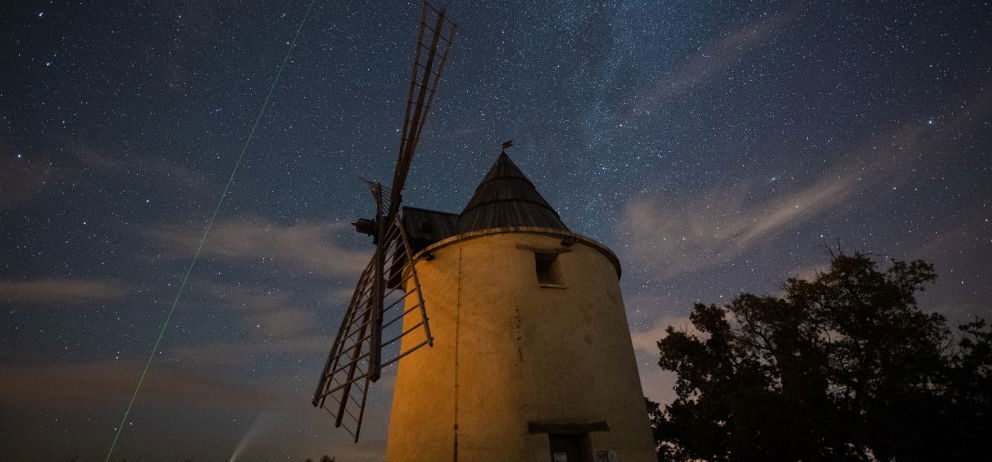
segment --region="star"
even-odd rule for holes
[[[110,11],[75,2],[14,1],[4,32],[16,49],[2,59],[3,110],[0,115],[0,293],[10,294],[3,284],[23,280],[46,291],[4,303],[0,345],[21,354],[13,367],[101,372],[77,377],[85,383],[109,380],[104,390],[127,390],[174,299],[210,215],[217,216],[164,337],[168,358],[183,350],[205,365],[235,359],[237,366],[175,371],[176,362],[153,363],[145,385],[162,396],[138,396],[133,428],[102,416],[121,413],[105,404],[129,399],[110,392],[76,400],[81,418],[66,414],[57,429],[25,410],[0,405],[0,414],[27,423],[4,434],[0,460],[37,460],[104,451],[110,426],[123,426],[122,448],[148,448],[111,459],[222,459],[221,444],[192,442],[189,454],[151,438],[151,421],[175,423],[195,434],[209,425],[254,419],[253,411],[286,405],[238,393],[244,383],[310,388],[326,352],[306,354],[279,342],[317,339],[329,345],[371,246],[349,226],[371,203],[358,177],[390,183],[407,101],[419,10],[395,1],[369,12],[346,4],[329,9],[317,2],[272,93],[265,99],[308,5],[304,2],[254,2],[251,9],[210,1],[191,9],[171,2],[122,2]],[[518,2],[519,9],[494,2],[441,0],[459,26],[403,192],[403,206],[461,212],[507,138],[517,140],[510,155],[569,228],[612,249],[623,266],[622,288],[632,332],[644,334],[661,320],[687,316],[693,302],[725,301],[732,292],[773,293],[780,275],[812,271],[827,260],[823,244],[933,262],[940,276],[926,308],[960,317],[979,315],[992,293],[986,262],[992,259],[987,121],[992,120],[987,73],[988,16],[948,2],[939,15],[922,15],[913,6],[879,9],[857,3],[814,2],[806,9],[770,2],[669,9],[664,2]],[[272,428],[273,452],[245,455],[244,459],[306,459],[294,449],[338,436],[294,414]],[[180,373],[197,389],[230,388],[226,401],[252,404],[210,410],[203,397],[172,396],[190,404],[177,413],[154,403],[166,397],[161,384]],[[657,382],[657,356],[641,351],[645,394],[659,401],[671,392]],[[45,434],[72,428],[82,447],[32,445],[34,428]],[[223,439],[238,440],[245,429],[209,428]],[[47,406],[26,393],[24,409]],[[895,62],[901,64],[899,78],[883,79]],[[369,410],[382,417],[390,411],[379,404]],[[169,28],[148,20],[173,18]]]

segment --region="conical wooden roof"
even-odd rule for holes
[[[476,189],[475,193],[458,218],[458,232],[462,233],[479,230],[506,227],[524,226],[568,230],[567,226],[562,222],[558,214],[538,192],[533,184],[512,161],[506,153],[502,152],[493,166]]]

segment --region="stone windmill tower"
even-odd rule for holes
[[[400,145],[391,185],[368,182],[375,203],[374,218],[357,220],[356,231],[371,236],[376,248],[356,287],[330,351],[313,398],[313,405],[333,414],[336,427],[344,427],[358,441],[370,384],[380,379],[382,368],[398,362],[387,446],[388,461],[485,461],[626,462],[656,460],[619,286],[620,266],[615,254],[598,242],[572,232],[505,153],[508,143],[460,215],[402,206],[402,191],[454,37],[455,26],[441,10],[423,2]]]
[[[388,461],[643,461],[656,460],[619,285],[620,263],[608,248],[587,237],[572,233],[504,151],[483,179],[462,213],[457,215],[406,207],[403,220],[416,250],[413,260],[429,313],[434,345],[402,360],[397,371],[387,446]],[[412,319],[405,328],[415,327]]]

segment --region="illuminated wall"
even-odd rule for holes
[[[618,280],[619,266],[613,253],[598,243],[564,231],[539,228],[500,228],[456,235],[424,249],[416,263],[435,341],[434,347],[421,349],[399,361],[387,445],[388,461],[552,461],[552,450],[570,455],[568,460],[656,461]],[[410,343],[419,338],[403,338]]]

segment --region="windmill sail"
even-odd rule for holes
[[[313,405],[334,414],[336,427],[344,427],[358,440],[370,383],[379,379],[381,369],[425,345],[433,344],[419,281],[414,268],[412,251],[399,214],[403,188],[454,37],[456,25],[445,17],[445,8],[436,9],[425,1],[422,6],[417,40],[400,144],[391,188],[386,188],[377,183],[369,183],[376,202],[375,220],[361,219],[355,223],[357,231],[374,236],[375,254],[362,273],[330,352],[313,399]],[[400,339],[408,335],[420,335],[423,339],[405,350],[401,349]]]
[[[380,326],[376,326],[376,311],[380,309],[375,297],[376,259],[372,260],[363,271],[325,365],[313,402],[314,406],[322,408],[334,415],[336,426],[345,428],[358,441],[370,381],[374,381],[371,355],[376,350],[374,339],[379,338],[382,353],[380,366],[384,367],[420,348],[433,343],[423,298],[414,265],[410,264],[413,254],[400,219],[395,219],[386,232],[382,266],[385,276],[380,282],[384,288],[380,314],[382,321]],[[415,335],[422,340],[404,350],[400,349],[400,339],[408,335]]]
[[[389,215],[395,215],[399,210],[402,190],[428,113],[432,104],[454,37],[456,25],[445,17],[445,8],[436,9],[424,1],[422,8],[417,42],[415,50],[401,139],[393,181],[390,202]],[[425,41],[425,33],[430,33],[430,38]],[[443,49],[438,53],[439,49],[443,44]]]

